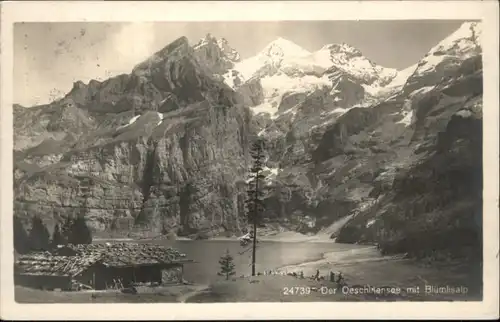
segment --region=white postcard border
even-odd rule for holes
[[[498,4],[494,1],[350,1],[226,2],[209,1],[197,2],[144,2],[60,1],[32,2],[1,2],[1,110],[1,152],[0,165],[2,184],[0,203],[2,212],[1,221],[1,291],[0,314],[3,319],[148,319],[157,320],[190,319],[356,319],[368,318],[389,319],[403,318],[470,319],[498,317],[499,254],[498,163],[499,157],[498,56]],[[314,20],[407,20],[440,19],[474,20],[479,19],[483,21],[483,68],[484,72],[483,149],[484,189],[483,193],[484,255],[484,298],[482,302],[403,302],[381,303],[368,302],[288,303],[155,304],[16,304],[13,295],[13,254],[12,221],[13,179],[11,174],[13,137],[12,131],[13,65],[13,22],[98,21],[120,22],[145,21],[227,21]]]

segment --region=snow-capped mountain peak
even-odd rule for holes
[[[235,83],[233,77],[236,73],[239,80],[238,82],[243,81],[244,82],[256,76],[271,76],[278,72],[283,61],[305,56],[312,54],[311,53],[291,41],[280,37],[268,44],[264,49],[254,56],[241,61],[235,65],[233,70],[228,71],[225,76],[226,81],[230,86],[234,86]]]
[[[374,63],[367,58],[356,48],[345,43],[324,45],[319,51],[311,52],[284,38],[280,37],[270,43],[254,56],[243,60],[237,63],[223,75],[226,83],[233,88],[237,88],[250,80],[257,80],[261,87],[261,94],[263,98],[263,103],[255,107],[254,111],[266,111],[273,115],[281,104],[281,100],[290,93],[311,93],[318,90],[326,90],[343,80],[343,86],[356,87],[356,92],[349,100],[359,100],[360,93],[364,90],[370,97],[377,96],[380,89],[391,81],[396,76],[397,70],[390,68],[385,68]],[[341,97],[336,97],[336,101],[341,101]]]
[[[278,57],[283,57],[304,56],[310,54],[310,52],[289,40],[280,37],[268,44],[257,56]]]
[[[436,83],[437,82],[454,76],[459,67],[468,59],[472,57],[475,63],[469,63],[471,66],[481,64],[481,32],[482,24],[479,22],[465,22],[453,33],[440,42],[435,46],[418,62],[417,67],[405,84],[405,90],[410,92],[416,88]]]
[[[453,33],[447,37],[429,51],[429,53],[434,55],[442,53],[446,54],[452,51],[456,54],[460,54],[467,55],[472,51],[477,50],[481,46],[480,41],[482,33],[482,26],[480,22],[465,22]]]
[[[464,23],[459,29],[434,47],[429,52],[419,63],[399,71],[393,68],[387,68],[379,65],[369,59],[358,49],[346,43],[333,43],[324,45],[319,50],[311,52],[284,38],[280,37],[270,43],[254,56],[235,63],[233,67],[225,72],[223,76],[226,83],[233,88],[238,88],[250,80],[258,85],[262,100],[253,107],[255,113],[265,112],[276,116],[278,109],[285,112],[282,101],[292,93],[301,93],[308,95],[316,91],[330,90],[331,95],[338,106],[347,102],[357,102],[358,105],[387,99],[406,86],[408,82],[413,83],[419,78],[429,73],[435,74],[436,66],[443,65],[441,61],[453,63],[464,59],[481,51],[479,41],[481,23]],[[343,90],[336,89],[341,82]]]

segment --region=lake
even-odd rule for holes
[[[225,253],[227,249],[234,258],[234,263],[236,267],[236,276],[251,274],[251,245],[243,247],[236,241],[201,240],[187,241],[168,241],[162,240],[153,242],[176,248],[187,255],[188,259],[193,259],[197,263],[186,264],[184,270],[184,278],[190,282],[201,283],[209,283],[218,278],[217,273],[220,269],[219,260]],[[305,262],[315,261],[321,259],[326,252],[342,251],[349,249],[361,248],[361,246],[355,245],[328,243],[294,242],[271,242],[263,241],[258,244],[256,255],[256,272],[262,272],[268,270],[276,269],[284,266],[298,264]],[[247,249],[243,254],[239,254]]]

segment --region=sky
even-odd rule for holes
[[[280,37],[287,39],[310,51],[315,51],[327,44],[344,42],[359,49],[368,58],[379,65],[399,69],[403,69],[415,63],[440,41],[457,29],[463,21],[451,20],[402,20],[398,21],[292,21],[270,22],[184,22],[126,23],[73,22],[37,23],[16,23],[14,27],[14,102],[26,106],[45,104],[64,95],[71,89],[74,82],[80,80],[86,83],[92,79],[103,80],[116,75],[130,72],[134,66],[179,37],[186,36],[191,44],[195,44],[208,33],[218,38],[225,37],[231,46],[237,50],[243,59],[255,55],[269,43]]]

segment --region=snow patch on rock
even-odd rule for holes
[[[455,114],[455,115],[459,116],[463,118],[468,118],[472,116],[472,112],[468,110],[461,110],[459,111]]]
[[[373,225],[376,221],[376,219],[373,219],[369,220],[366,224],[366,228],[368,228]]]
[[[130,125],[136,122],[136,120],[142,115],[137,115],[135,116],[129,120],[128,125]]]
[[[117,129],[121,129],[129,126],[135,123],[137,120],[141,115],[137,115],[133,117],[128,121],[128,123],[127,124],[119,126]]]
[[[387,88],[393,89],[394,88],[401,88],[406,82],[410,76],[414,73],[417,68],[417,64],[414,64],[402,70],[398,71],[396,76],[387,86]]]
[[[159,112],[157,112],[157,114],[159,118],[159,122],[157,124],[158,126],[162,123],[164,118],[164,114],[163,114]]]
[[[413,111],[403,111],[402,113],[404,117],[399,121],[395,123],[397,124],[404,124],[406,128],[407,127],[411,125],[413,116]]]

